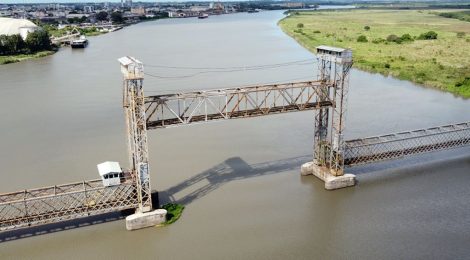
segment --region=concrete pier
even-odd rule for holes
[[[156,210],[144,213],[138,212],[134,214],[130,215],[126,217],[126,229],[129,230],[133,230],[154,226],[160,224],[161,224],[166,221],[166,217],[167,211],[164,209],[156,209]]]
[[[341,176],[335,176],[331,174],[328,168],[315,165],[312,161],[301,165],[301,175],[305,176],[308,175],[314,175],[325,182],[325,189],[329,190],[333,190],[356,185],[355,184],[355,175],[351,174],[345,174]]]

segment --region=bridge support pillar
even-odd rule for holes
[[[346,174],[338,176],[335,176],[331,173],[329,168],[317,165],[313,162],[309,162],[301,165],[301,175],[305,176],[308,175],[314,175],[325,182],[325,189],[329,190],[333,190],[351,186],[354,186],[356,182],[355,179],[356,176],[352,174]]]
[[[137,212],[134,214],[130,215],[126,217],[126,229],[129,230],[134,230],[148,227],[155,226],[159,224],[161,224],[166,221],[166,217],[167,211],[164,209],[159,209],[148,212]]]

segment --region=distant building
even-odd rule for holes
[[[9,10],[0,10],[0,17],[8,17],[12,15],[12,12]]]
[[[209,8],[209,6],[191,6],[190,9],[191,12],[204,12],[208,10]]]
[[[144,7],[140,6],[139,7],[133,8],[131,8],[131,13],[137,15],[146,15],[146,12]]]
[[[84,6],[84,12],[87,13],[93,13],[94,11],[94,7],[92,6]]]
[[[282,3],[278,5],[282,7],[293,8],[304,8],[305,6],[305,4],[301,2],[285,2],[287,3]]]
[[[32,22],[26,19],[3,18],[0,18],[0,35],[9,35],[20,34],[23,39],[25,40],[30,32],[34,32],[40,28]]]

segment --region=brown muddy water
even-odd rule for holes
[[[323,183],[311,176],[301,177],[299,173],[301,163],[308,161],[312,153],[313,115],[311,111],[253,119],[237,120],[187,127],[149,131],[152,187],[160,191],[163,204],[171,199],[187,205],[182,218],[171,226],[127,232],[122,220],[20,239],[0,237],[0,259],[394,259],[467,258],[470,254],[470,149],[466,148],[363,167],[353,168],[349,171],[358,174],[358,186],[331,192],[324,190]],[[115,160],[127,167],[125,125],[121,106],[122,84],[117,58],[131,54],[145,63],[147,74],[179,77],[195,71],[154,67],[159,65],[197,67],[225,67],[262,65],[309,59],[314,57],[281,31],[276,24],[283,15],[277,12],[212,16],[208,19],[173,19],[138,24],[110,34],[90,38],[90,46],[83,50],[63,49],[53,56],[0,67],[0,158],[1,172],[0,191],[4,192],[97,178],[96,164],[106,160]],[[352,138],[466,121],[470,120],[470,102],[439,91],[416,86],[410,83],[354,70],[351,76],[347,137]],[[308,64],[262,70],[199,74],[191,78],[174,79],[145,77],[145,89],[147,95],[184,89],[207,89],[315,78],[315,64]]]

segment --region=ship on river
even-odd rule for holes
[[[87,38],[83,35],[79,37],[81,38],[76,39],[71,41],[71,44],[70,44],[72,48],[83,48],[87,47],[88,43],[88,42]]]

